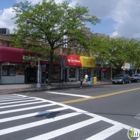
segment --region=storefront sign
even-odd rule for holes
[[[125,62],[122,67],[123,70],[127,70],[125,69],[129,70],[130,68],[130,63],[126,62]]]
[[[81,62],[79,56],[74,55],[71,55],[67,56],[65,60],[66,62],[66,66],[77,66],[81,67]]]
[[[94,68],[96,65],[95,63],[95,59],[91,57],[80,56],[80,59],[82,63],[82,67],[90,68]]]

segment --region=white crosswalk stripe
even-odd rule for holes
[[[50,112],[59,111],[67,109],[66,107],[61,107],[59,108],[48,110],[43,111],[39,113],[38,112],[27,114],[16,116],[11,117],[2,119],[0,119],[0,123],[11,121],[21,119],[35,116],[39,115],[43,115],[49,113]]]
[[[0,115],[3,114],[11,113],[16,112],[28,110],[39,108],[51,106],[56,105],[54,104],[46,104],[44,105],[36,106],[23,108],[19,109],[9,110],[5,111],[1,111],[0,114]]]
[[[33,97],[27,97],[29,96],[15,94],[15,95],[5,95],[0,96],[0,125],[3,126],[0,130],[0,137],[5,137],[10,135],[20,131],[24,134],[24,130],[25,131],[32,128],[32,129],[36,129],[41,133],[37,134],[36,134],[26,137],[27,140],[38,140],[42,139],[43,140],[55,138],[58,140],[60,140],[57,138],[79,130],[87,129],[88,125],[94,127],[95,122],[97,126],[99,122],[103,121],[107,124],[111,125],[105,129],[100,131],[93,135],[91,129],[91,134],[84,139],[89,140],[104,140],[125,129],[126,130],[130,128],[130,126],[105,118],[96,114],[91,113],[74,107],[62,104],[52,101],[44,99]],[[45,125],[48,126],[48,130],[50,125],[58,122],[62,121],[62,126],[58,126],[53,130],[43,133],[39,130]],[[83,116],[87,119],[79,120],[78,119],[75,121],[67,124],[63,123],[66,119],[68,123],[70,119],[71,120],[75,120],[76,117],[80,117]],[[54,117],[47,118],[48,115],[52,113],[57,113],[55,112],[60,112],[62,113]],[[46,118],[45,119],[41,118],[41,116],[45,116]],[[18,122],[19,120],[19,124],[17,126],[15,122]],[[21,120],[26,120],[25,122]],[[14,113],[18,113],[17,115]],[[13,124],[14,121],[14,126]],[[11,139],[14,140],[16,139]]]
[[[5,105],[12,104],[23,103],[37,101],[35,100],[30,99],[30,100],[17,101],[13,102],[14,101],[10,102],[5,102],[7,103],[3,102],[5,103],[0,103],[0,105]]]
[[[11,105],[0,107],[0,109],[5,108],[9,108],[19,106],[29,105],[34,104],[43,103],[43,101],[37,101],[35,102],[27,103],[21,104]]]
[[[93,139],[98,140],[103,140],[114,134],[123,129],[123,128],[116,125],[117,126],[113,126],[95,135],[86,139],[87,140],[95,140]]]
[[[39,135],[39,136],[28,139],[29,140],[37,140],[46,139],[44,138],[50,139],[54,138],[63,134],[65,134],[69,132],[73,131],[86,126],[94,123],[99,121],[101,121],[96,118],[94,118],[92,119],[86,120],[82,122],[77,123],[63,128],[50,132],[42,135]]]

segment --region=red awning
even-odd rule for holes
[[[26,61],[24,57],[28,56],[27,57],[29,56],[27,55],[34,56],[34,53],[32,52],[28,52],[24,49],[16,48],[14,47],[0,46],[0,62],[4,62],[19,63],[24,63],[22,62],[30,63],[29,59],[27,62],[27,59]],[[49,60],[41,60],[41,64],[49,64]]]
[[[21,57],[25,54],[25,50],[23,49],[22,49],[11,47],[0,46],[0,62],[12,62],[16,63],[23,62],[23,57]]]
[[[70,55],[66,57],[65,61],[66,63],[65,62],[66,66],[77,66],[81,67],[82,65],[80,59],[80,57],[76,55]]]

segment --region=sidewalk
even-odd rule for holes
[[[36,84],[20,84],[6,85],[8,84],[4,85],[0,85],[0,94],[13,93],[29,92],[38,91],[52,90],[63,89],[74,88],[78,88],[91,87],[101,85],[106,85],[111,84],[111,81],[110,80],[107,80],[103,81],[97,82],[97,84],[93,85],[94,84],[90,84],[90,82],[83,82],[82,86],[81,87],[80,82],[64,82],[63,84],[61,83],[52,83],[52,86],[50,87],[45,84],[42,84],[40,88],[39,87],[38,89]]]

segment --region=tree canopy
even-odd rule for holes
[[[121,69],[122,65],[123,67],[124,62],[128,62],[133,65],[136,66],[138,66],[140,63],[140,55],[139,57],[140,49],[140,44],[138,40],[133,38],[117,37],[109,38],[111,37],[99,36],[94,36],[91,41],[91,44],[89,48],[93,55],[100,57],[102,60],[106,61],[111,65],[118,69]]]
[[[70,7],[68,2],[64,2],[57,4],[56,4],[54,0],[50,0],[48,1],[44,0],[34,5],[33,5],[27,1],[18,3],[13,6],[13,9],[16,14],[16,15],[13,19],[15,20],[16,28],[14,29],[15,37],[13,41],[14,41],[15,46],[24,48],[27,50],[31,50],[35,52],[43,52],[43,56],[49,53],[50,62],[49,73],[49,80],[51,83],[51,71],[53,64],[53,62],[54,50],[60,47],[62,47],[66,44],[76,42],[77,44],[81,44],[82,47],[86,45],[86,40],[84,32],[83,32],[86,26],[86,23],[89,22],[94,25],[100,21],[96,16],[90,15],[88,9],[77,4],[75,7]],[[37,41],[41,42],[37,45],[35,45],[35,44]],[[22,46],[24,42],[26,45]]]

